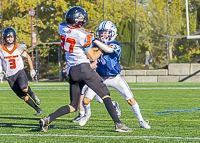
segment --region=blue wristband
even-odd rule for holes
[[[86,51],[90,49],[91,47],[92,49],[92,45],[90,45],[82,48],[84,49],[82,50]]]

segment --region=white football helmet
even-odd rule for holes
[[[97,37],[100,41],[105,42],[109,42],[114,40],[118,34],[117,33],[117,29],[114,23],[110,21],[106,20],[106,21],[101,22],[98,27],[97,30]],[[101,31],[105,31],[108,32],[108,37],[106,38],[102,36],[101,35]]]

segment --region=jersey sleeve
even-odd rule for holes
[[[115,54],[119,57],[120,57],[121,53],[121,46],[117,43],[111,43],[110,45],[113,49]]]
[[[95,38],[93,37],[94,35],[87,30],[83,28],[82,28],[80,32],[78,34],[80,38],[80,43],[83,47],[87,47],[91,45],[92,45],[92,40]]]
[[[18,43],[18,49],[21,54],[21,56],[26,57],[27,52],[26,51],[27,47],[25,43],[19,42]]]

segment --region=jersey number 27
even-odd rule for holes
[[[75,39],[69,38],[68,37],[65,41],[65,36],[60,35],[62,36],[60,37],[62,41],[61,44],[62,48],[65,52],[70,51],[68,52],[73,53],[74,46],[76,42]],[[65,42],[71,43],[69,44],[71,45],[65,48]]]

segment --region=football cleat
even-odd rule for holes
[[[35,102],[37,105],[41,105],[39,104],[41,103],[39,98],[33,91],[33,95],[32,93],[31,97]]]
[[[79,124],[80,126],[84,126],[87,122],[89,119],[91,115],[91,111],[90,113],[87,113],[80,119]]]
[[[39,109],[35,115],[37,116],[42,115],[42,109]]]
[[[120,110],[118,102],[114,101],[111,101],[115,104],[114,105],[113,104],[114,108],[116,111],[118,118],[122,117],[121,116],[121,110]]]
[[[81,116],[80,112],[79,115],[73,119],[72,118],[71,122],[78,123],[83,116]]]
[[[116,123],[115,126],[115,131],[118,132],[132,132],[132,129],[128,127],[123,123]]]
[[[44,117],[42,118],[41,118],[39,122],[40,126],[40,128],[41,128],[43,132],[47,132],[48,128],[50,124],[49,121],[50,123],[50,117]]]
[[[149,121],[147,120],[145,121],[140,121],[139,123],[141,128],[150,129],[152,127],[149,125]]]

